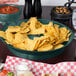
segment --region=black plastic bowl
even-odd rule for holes
[[[64,8],[68,8],[66,9],[70,10],[71,13],[67,14],[60,14],[55,12],[55,8],[57,7],[53,7],[51,11],[51,17],[55,19],[68,19],[72,18],[72,12],[73,12],[72,8],[70,8],[66,7]],[[59,7],[63,7],[65,6],[56,6]]]
[[[38,52],[38,51],[29,51],[29,50],[27,51],[27,50],[21,50],[21,49],[18,49],[10,45],[8,45],[3,38],[0,38],[7,46],[8,48],[14,55],[21,57],[21,58],[31,59],[31,60],[42,60],[42,59],[48,59],[57,56],[60,54],[64,51],[64,49],[66,46],[69,45],[73,38],[73,33],[72,33],[71,29],[66,26],[60,23],[54,21],[52,21],[54,24],[57,24],[60,25],[60,27],[66,27],[70,31],[70,33],[72,33],[70,37],[70,40],[68,42],[65,42],[63,43],[64,44],[64,47],[55,50],[51,50],[51,51]],[[46,19],[38,19],[41,23],[43,23],[43,24],[48,24],[51,20],[46,20]],[[20,25],[22,22],[25,22],[29,20],[22,20],[22,21],[18,21],[18,24],[17,25]],[[5,31],[9,27],[7,26],[2,29],[2,31]],[[30,37],[32,39],[32,35],[30,35]],[[11,24],[11,26],[16,26]],[[37,35],[34,36],[35,37],[36,36],[37,37]],[[10,26],[10,25],[9,25]],[[30,47],[30,46],[29,47]]]
[[[8,4],[4,4],[6,5],[0,5],[0,7],[7,6],[13,6],[19,8],[19,11],[15,13],[9,14],[4,14],[0,13],[0,21],[3,22],[11,22],[9,23],[17,21],[22,13],[22,8],[20,6],[16,5]]]

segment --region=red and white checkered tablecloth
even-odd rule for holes
[[[64,62],[52,65],[53,64],[48,64],[37,62],[36,62],[29,60],[16,57],[7,56],[7,58],[5,64],[5,69],[7,69],[12,68],[10,69],[14,70],[14,66],[18,64],[22,61],[26,63],[31,65],[31,70],[35,76],[41,76],[43,70],[44,73],[53,73],[58,72],[66,74],[64,75],[67,76],[67,74],[65,73],[70,72],[71,72],[72,75],[70,76],[72,76],[76,75],[76,62]]]
[[[0,4],[14,4],[19,5],[16,3],[20,1],[19,0],[0,0]]]

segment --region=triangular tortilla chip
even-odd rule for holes
[[[48,51],[53,50],[53,45],[49,44],[45,44],[47,45],[44,45],[38,48],[38,51]]]

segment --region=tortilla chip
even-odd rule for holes
[[[0,31],[0,37],[1,37],[5,39],[6,39],[6,33],[2,31]]]
[[[30,29],[32,29],[32,30],[37,28],[35,26],[37,22],[37,20],[34,16],[34,18],[31,18],[30,21]]]
[[[60,38],[66,38],[68,33],[67,34],[68,30],[64,27],[60,28]]]
[[[71,35],[71,34],[70,32],[67,36],[68,39]]]
[[[25,44],[23,43],[18,43],[20,44],[16,44],[12,45],[16,48],[17,48],[21,49],[26,50]]]
[[[54,48],[55,49],[56,49],[60,48],[64,46],[63,44],[57,44],[59,45],[55,45]]]
[[[38,28],[40,29],[34,29],[30,31],[32,32],[28,33],[32,35],[37,35],[44,34],[45,33],[45,29],[43,28]]]
[[[29,33],[30,32],[30,28],[25,28],[27,29],[22,29],[21,28],[20,33]]]
[[[53,50],[53,45],[52,45],[48,43],[48,44],[42,46],[38,48],[38,51],[48,51]]]
[[[25,36],[20,33],[16,33],[14,39],[13,43],[15,44],[22,43],[25,41],[26,36]]]
[[[46,44],[50,42],[50,37],[48,36],[43,36],[39,38],[40,42],[39,47],[41,47],[41,46]]]
[[[6,40],[12,44],[12,43],[14,39],[14,34],[13,34],[9,32],[7,32],[6,35]]]
[[[26,27],[26,23],[24,22],[23,21],[20,25],[20,26],[25,27]]]
[[[64,42],[65,40],[65,38],[62,38],[60,39],[53,44],[54,45],[60,44]]]
[[[12,44],[7,40],[4,41],[8,44]]]
[[[25,41],[25,45],[27,50],[34,51],[37,49],[40,41],[38,40],[34,40],[28,39],[26,40]],[[26,46],[26,44],[27,44],[27,45]]]
[[[49,24],[45,26],[46,35],[51,35],[49,36],[55,37],[53,38],[58,40],[59,38],[59,36],[56,31],[53,25],[54,24],[50,22]]]
[[[37,22],[37,18],[35,17],[34,17],[29,20],[30,24],[29,26],[31,31],[29,34],[36,35],[37,34],[41,34],[45,33],[45,29],[43,28],[42,27],[42,22],[41,24],[38,20]]]
[[[9,26],[7,30],[4,32],[11,32],[11,33],[15,32],[19,32],[21,28],[19,27],[21,26]]]
[[[65,41],[69,41],[69,38],[66,38]]]
[[[59,25],[55,24],[54,23],[54,27],[59,37]]]

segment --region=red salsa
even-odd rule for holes
[[[10,6],[2,6],[4,7],[0,7],[0,13],[5,14],[10,14],[15,13],[19,11],[19,8],[18,7]]]

